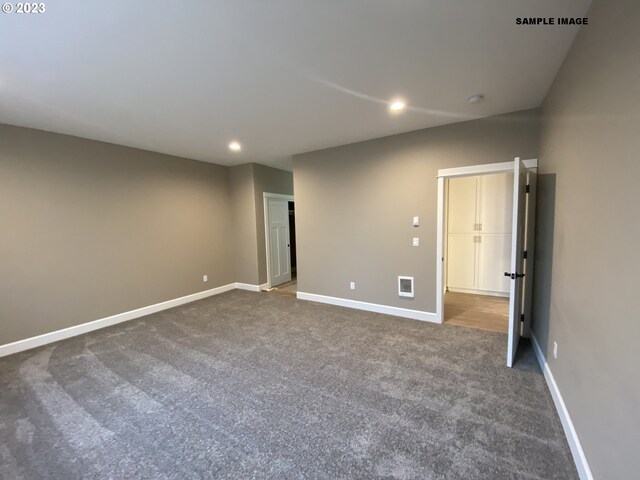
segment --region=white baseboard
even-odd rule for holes
[[[0,357],[23,351],[96,330],[134,319],[171,308],[232,290],[247,284],[232,283],[227,285],[222,286],[140,308],[59,330],[21,340],[0,346]],[[258,286],[255,286],[257,291]]]
[[[471,294],[491,296],[500,297],[509,297],[511,293],[507,292],[489,291],[473,289],[466,289],[462,288],[448,287],[448,291],[456,293],[466,293]]]
[[[236,289],[238,289],[250,291],[257,292],[261,291],[261,286],[259,285],[248,284],[244,283],[236,282],[234,285]]]
[[[421,311],[403,308],[377,304],[341,298],[302,292],[297,292],[297,299],[312,301],[362,310],[385,314],[435,323],[440,323],[435,313]]]
[[[269,285],[268,281],[267,283],[261,284],[259,287],[260,291],[266,291],[268,289]]]
[[[553,375],[543,353],[537,338],[532,333],[531,338],[534,351],[541,369],[543,373],[565,432],[579,476],[581,480],[593,480],[593,476],[588,465],[588,463],[569,413],[556,383]]]

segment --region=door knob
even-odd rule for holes
[[[509,277],[513,280],[516,280],[514,279],[525,277],[525,274],[515,273],[504,272],[504,276]]]

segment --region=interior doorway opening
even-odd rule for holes
[[[445,180],[445,276],[444,323],[508,334],[510,280],[504,276],[504,272],[509,271],[512,243],[513,172],[449,178]]]
[[[516,356],[520,338],[530,336],[535,225],[535,207],[537,159],[524,160],[517,157],[511,162],[506,162],[438,170],[436,280],[436,313],[439,323],[445,323],[445,298],[448,280],[447,249],[447,229],[452,228],[447,223],[447,190],[450,179],[513,173],[513,199],[511,215],[511,244],[509,268],[502,273],[509,283],[508,327],[506,360],[507,366],[512,367]],[[478,213],[476,204],[476,210],[470,209],[467,215],[477,221],[471,222],[477,225]],[[473,261],[477,261],[477,249],[473,249]],[[498,280],[493,276],[487,286]],[[468,197],[478,194],[476,189],[473,194],[466,192]],[[476,279],[475,288],[482,284]],[[474,225],[476,236],[478,227]]]
[[[295,297],[297,292],[297,263],[295,231],[295,201],[293,196],[277,194],[264,193],[265,227],[265,240],[267,264],[267,291]]]

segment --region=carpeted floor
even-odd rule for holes
[[[234,291],[0,360],[0,478],[15,479],[163,479],[219,478],[224,479],[276,478],[369,479],[576,479],[577,475],[545,382],[528,351],[520,361],[521,370],[505,368],[506,337],[500,334],[446,325],[438,325],[302,301],[270,294]]]

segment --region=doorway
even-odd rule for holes
[[[295,297],[297,290],[297,261],[295,235],[295,202],[293,196],[268,193],[264,193],[265,225],[265,240],[267,264],[267,291],[289,295]]]
[[[531,307],[535,202],[537,159],[521,161],[518,157],[513,162],[508,162],[439,170],[438,175],[437,236],[437,285],[436,312],[440,324],[445,322],[445,299],[451,284],[456,284],[458,296],[449,296],[449,310],[457,308],[475,312],[479,316],[504,312],[505,304],[498,304],[508,285],[508,305],[507,366],[512,367],[520,338],[529,335]],[[482,186],[498,180],[500,174],[510,174],[511,184],[511,212],[492,216],[489,222],[511,223],[510,238],[504,236],[507,232],[493,231],[499,226],[480,225],[484,220],[482,202],[493,203],[498,209],[506,207],[508,196],[498,194],[486,199],[481,192]],[[449,189],[456,188],[463,193],[454,200],[465,204],[473,200],[474,206],[467,209],[453,219],[448,216]],[[484,239],[488,247],[480,246],[484,233],[503,236]],[[495,259],[483,268],[483,262],[491,256]],[[483,297],[461,297],[462,294],[475,295],[481,293]],[[451,179],[468,179],[455,185]],[[450,222],[471,223],[463,227]],[[459,236],[448,241],[450,232]],[[508,251],[505,244],[507,240],[511,245]],[[499,272],[505,265],[509,267],[503,272]],[[483,233],[482,227],[491,227]],[[470,248],[468,242],[474,242]]]
[[[445,182],[445,276],[444,319],[445,323],[507,334],[509,310],[509,279],[502,274],[510,268],[512,230],[513,172],[448,178]]]

